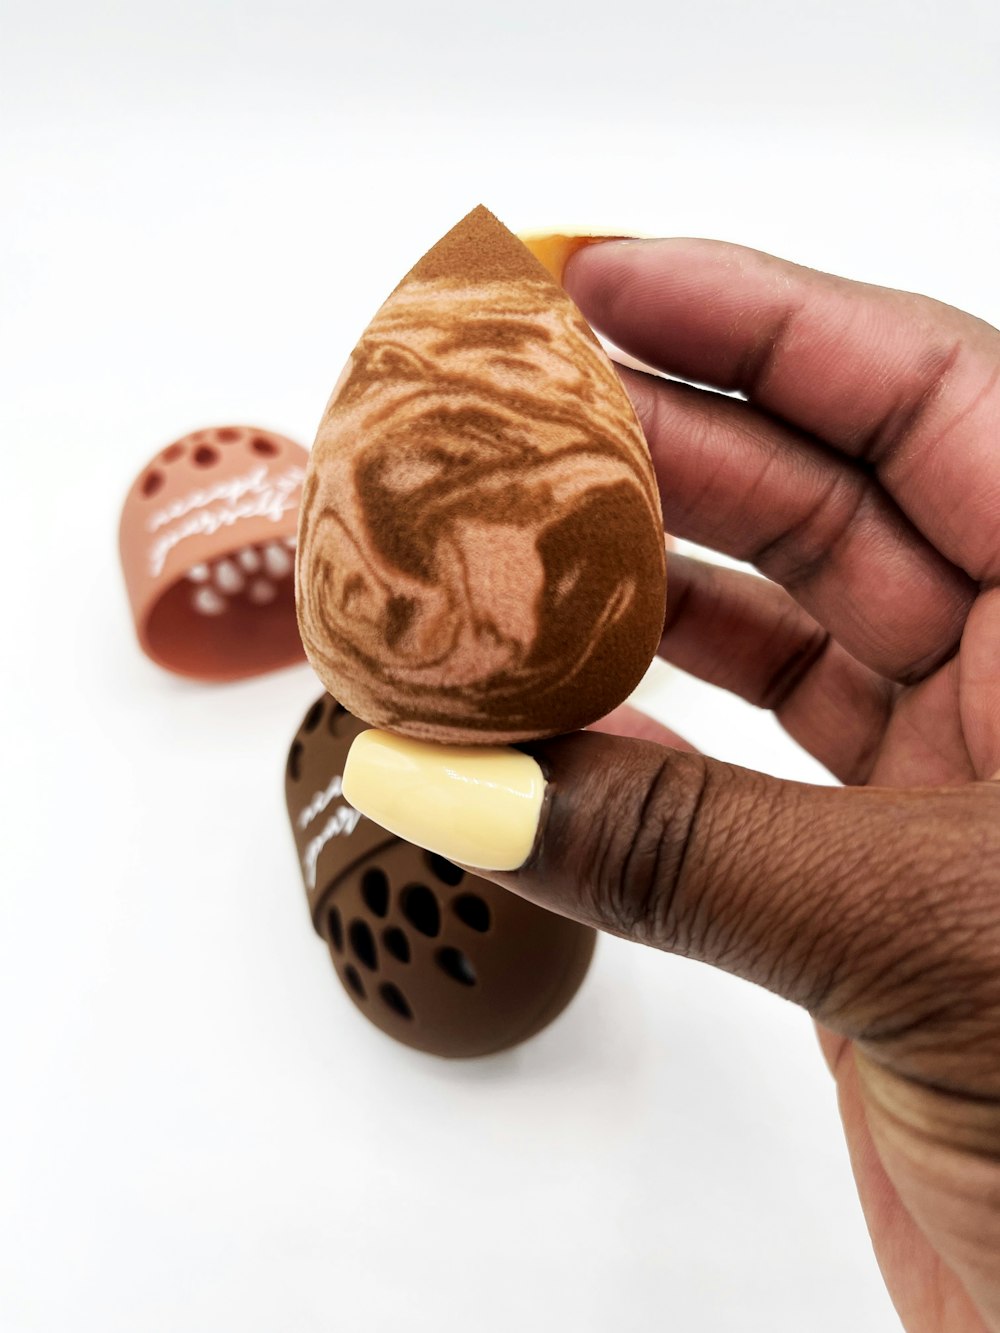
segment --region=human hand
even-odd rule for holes
[[[668,531],[757,565],[767,580],[672,556],[663,657],[776,713],[789,733],[847,785],[831,789],[778,781],[691,753],[626,709],[594,731],[519,746],[498,785],[434,773],[436,746],[412,747],[407,777],[388,748],[352,751],[344,791],[373,818],[389,823],[372,792],[392,790],[405,807],[406,782],[450,784],[456,819],[506,815],[512,855],[476,869],[539,904],[633,940],[711,962],[801,1004],[816,1018],[835,1081],[858,1189],[885,1280],[908,1333],[980,1333],[1000,1327],[1000,332],[968,315],[919,296],[855,284],[721,242],[614,241],[581,250],[568,264],[564,283],[592,324],[640,361],[701,385],[743,393],[744,400],[629,370],[621,371],[650,445]],[[447,835],[412,822],[394,831],[458,861]]]

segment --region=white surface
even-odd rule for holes
[[[160,674],[134,648],[115,559],[116,512],[127,484],[151,452],[190,428],[238,419],[309,438],[344,357],[380,300],[425,247],[480,199],[515,227],[574,221],[728,237],[857,277],[924,290],[999,321],[996,3],[913,4],[560,4],[339,6],[335,3],[0,4],[0,220],[5,573],[0,968],[3,1087],[0,1114],[0,1330],[57,1333],[371,1330],[835,1333],[894,1329],[856,1204],[829,1083],[805,1017],[774,998],[709,970],[606,939],[580,998],[556,1025],[524,1048],[494,1060],[447,1066],[396,1048],[355,1016],[308,924],[280,794],[284,747],[317,687],[306,667],[224,690],[193,687]],[[795,777],[818,774],[766,717],[670,673],[642,696],[710,752]]]

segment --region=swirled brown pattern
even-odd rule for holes
[[[524,247],[484,209],[476,209],[405,278],[363,334],[327,406],[309,464],[300,523],[297,586],[300,627],[308,656],[329,691],[370,723],[425,739],[463,743],[495,743],[561,733],[584,726],[618,704],[636,684],[655,652],[662,628],[665,596],[664,539],[656,484],[642,433],[612,365],[575,307]]]

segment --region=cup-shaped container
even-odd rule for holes
[[[226,681],[258,674],[302,660],[304,655],[295,617],[293,575],[297,524],[307,452],[301,445],[273,432],[246,426],[223,426],[196,431],[161,450],[138,475],[124,501],[119,534],[122,566],[139,644],[149,657],[171,672],[203,680]]]
[[[314,928],[326,942],[336,973],[354,1004],[376,1027],[411,1047],[444,1057],[476,1057],[512,1047],[546,1027],[568,1004],[584,979],[593,953],[596,932],[537,907],[439,857],[399,839],[353,809],[342,796],[342,773],[350,744],[366,725],[325,694],[310,707],[292,743],[286,766],[286,800]]]

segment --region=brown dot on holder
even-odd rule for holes
[[[489,908],[486,902],[476,894],[464,893],[455,899],[452,904],[452,908],[459,920],[472,929],[480,933],[484,933],[490,929],[490,917]]]
[[[389,886],[387,878],[382,871],[374,867],[364,872],[362,879],[362,896],[366,905],[375,916],[381,918],[386,915],[389,903]]]
[[[476,985],[476,974],[466,955],[456,948],[448,947],[438,951],[436,957],[437,964],[448,976],[466,986]]]
[[[324,700],[320,699],[311,707],[304,720],[301,728],[307,733],[313,731],[319,725],[322,720],[324,709]]]
[[[436,860],[354,812],[341,795],[340,781],[349,745],[366,725],[325,696],[306,713],[294,739],[286,769],[286,802],[314,926],[328,940],[334,968],[347,996],[372,1024],[402,1043],[436,1055],[456,1058],[483,1055],[514,1045],[542,1029],[560,1013],[583,981],[593,949],[595,932],[543,910],[441,858]]]
[[[393,958],[403,963],[409,963],[411,956],[409,941],[404,931],[397,927],[388,927],[383,934],[383,942],[385,949]]]
[[[465,873],[461,868],[435,853],[427,852],[425,856],[425,860],[433,875],[443,883],[453,887],[461,883],[464,877]]]
[[[347,965],[344,974],[348,984],[355,995],[362,999],[366,999],[366,991],[360,976],[355,968],[351,965]]]
[[[223,427],[197,431],[160,449],[154,466],[145,468],[127,494],[122,512],[119,537],[122,566],[137,636],[144,652],[168,671],[202,680],[233,680],[266,672],[302,660],[303,652],[295,614],[293,569],[299,507],[307,455],[303,447],[280,435],[252,428]],[[267,443],[267,449],[233,450],[222,446],[247,437]]]
[[[379,995],[388,1006],[400,1017],[407,1021],[413,1018],[412,1011],[405,997],[396,985],[392,983],[382,983],[379,988]]]
[[[373,971],[377,970],[377,958],[375,942],[372,932],[367,923],[361,920],[353,920],[350,925],[348,931],[348,937],[353,954],[367,969]]]
[[[440,910],[436,897],[426,885],[416,884],[405,887],[401,898],[403,914],[413,927],[422,934],[431,937],[437,936],[440,930]]]

